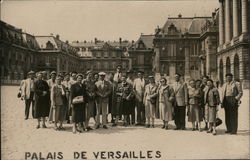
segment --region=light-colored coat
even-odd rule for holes
[[[144,94],[145,88],[145,81],[143,77],[142,80],[140,78],[136,78],[134,81],[133,87],[136,99],[140,101],[143,101]]]
[[[229,83],[232,85],[232,91],[233,95],[237,101],[241,101],[240,100],[243,94],[242,87],[240,83],[235,81],[233,81]],[[224,83],[222,87],[221,96],[221,102],[223,103],[225,96],[227,83]]]
[[[109,82],[105,80],[104,81],[104,85],[102,88],[102,81],[100,80],[95,83],[95,84],[97,88],[96,92],[97,96],[97,103],[101,102],[100,101],[108,103],[109,101],[109,95],[111,94],[112,90],[112,88],[110,82]]]
[[[180,83],[177,87],[176,83],[174,84],[173,85],[174,93],[175,101],[175,105],[180,106],[186,106],[188,103],[188,98],[187,87],[186,83],[184,83],[178,82]]]
[[[30,98],[31,86],[32,81],[31,78],[29,78],[22,81],[21,91],[23,99],[29,99]],[[33,87],[34,85],[35,78],[33,81]]]

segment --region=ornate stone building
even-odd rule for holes
[[[36,54],[37,60],[37,64],[36,69],[39,70],[43,70],[48,72],[55,71],[58,73],[63,72],[63,73],[68,72],[76,71],[80,73],[83,68],[82,63],[81,63],[78,55],[77,54],[77,50],[73,47],[68,44],[68,42],[64,42],[60,40],[59,36],[58,34],[55,38],[52,34],[51,36],[35,36],[37,42],[39,46],[39,50],[37,56]]]
[[[208,20],[211,20],[211,17],[183,17],[180,15],[177,17],[169,17],[165,24],[162,28],[157,28],[155,32],[155,38],[153,42],[154,44],[154,60],[153,69],[155,72],[167,77],[170,81],[170,83],[174,81],[174,77],[175,73],[178,73],[184,75],[184,79],[187,80],[191,78],[196,78],[194,79],[200,78],[201,74],[200,60],[201,50],[200,36],[201,34],[201,27],[205,25]]]
[[[82,65],[83,65],[83,70],[81,71],[85,72],[90,69],[97,73],[101,71],[108,72],[114,72],[116,69],[117,65],[122,65],[123,69],[127,69],[131,68],[131,60],[128,56],[127,49],[130,44],[128,41],[122,41],[121,38],[119,42],[109,42],[111,41],[106,42],[95,39],[95,41],[93,42],[74,42],[70,45],[77,49],[78,52],[77,52],[80,57]]]
[[[234,76],[235,80],[241,81],[244,88],[249,88],[250,71],[250,67],[249,63],[250,59],[250,38],[249,34],[250,30],[249,31],[250,23],[250,0],[219,0],[220,5],[219,12],[219,42],[217,59],[218,71],[218,76],[220,81],[223,82],[225,81],[225,74],[231,72]]]
[[[204,26],[202,26],[201,30],[202,30],[200,38],[201,48],[201,53],[200,57],[201,63],[201,73],[202,75],[206,75],[208,76],[215,81],[218,81],[217,72],[217,52],[219,33],[219,22],[218,24],[219,19],[218,8],[216,11],[212,13],[212,18],[211,20],[207,20]]]
[[[139,71],[139,70],[144,72],[146,76],[150,74],[152,74],[153,52],[154,47],[153,44],[154,35],[141,35],[137,41],[130,46],[128,51],[129,55],[129,56],[132,60],[132,66],[134,71]]]
[[[12,80],[17,80],[22,79],[26,77],[26,73],[33,68],[37,64],[36,59],[36,53],[38,52],[39,48],[34,36],[26,33],[22,32],[22,30],[17,28],[2,21],[0,21],[0,51],[1,75],[1,79],[2,81],[7,80],[5,81]]]

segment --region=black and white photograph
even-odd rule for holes
[[[1,151],[0,160],[140,160],[193,159],[250,159],[250,107],[249,103],[250,75],[250,0],[92,0],[0,0],[0,65]]]

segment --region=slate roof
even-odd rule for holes
[[[139,43],[141,43],[141,41],[144,45],[146,50],[147,49],[152,49],[153,47],[153,41],[155,37],[154,35],[141,35],[137,41],[130,47],[135,49],[138,48]]]
[[[166,33],[168,32],[168,27],[172,24],[176,27],[179,32],[182,33],[189,32],[189,34],[200,34],[201,32],[201,27],[205,24],[207,20],[211,20],[211,17],[170,17],[166,22],[162,28],[162,31],[161,30],[160,34],[164,33],[162,32]]]
[[[52,43],[55,49],[59,49],[58,48],[57,44],[53,36],[35,36],[35,37],[40,49],[46,49],[46,43],[49,41]]]

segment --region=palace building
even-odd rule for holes
[[[244,88],[249,88],[250,71],[250,67],[249,63],[250,59],[250,38],[249,34],[250,30],[250,0],[219,0],[220,5],[219,12],[219,45],[217,51],[218,51],[217,56],[217,61],[218,69],[217,71],[220,82],[225,82],[225,74],[230,72],[234,75],[234,79],[242,82]]]

